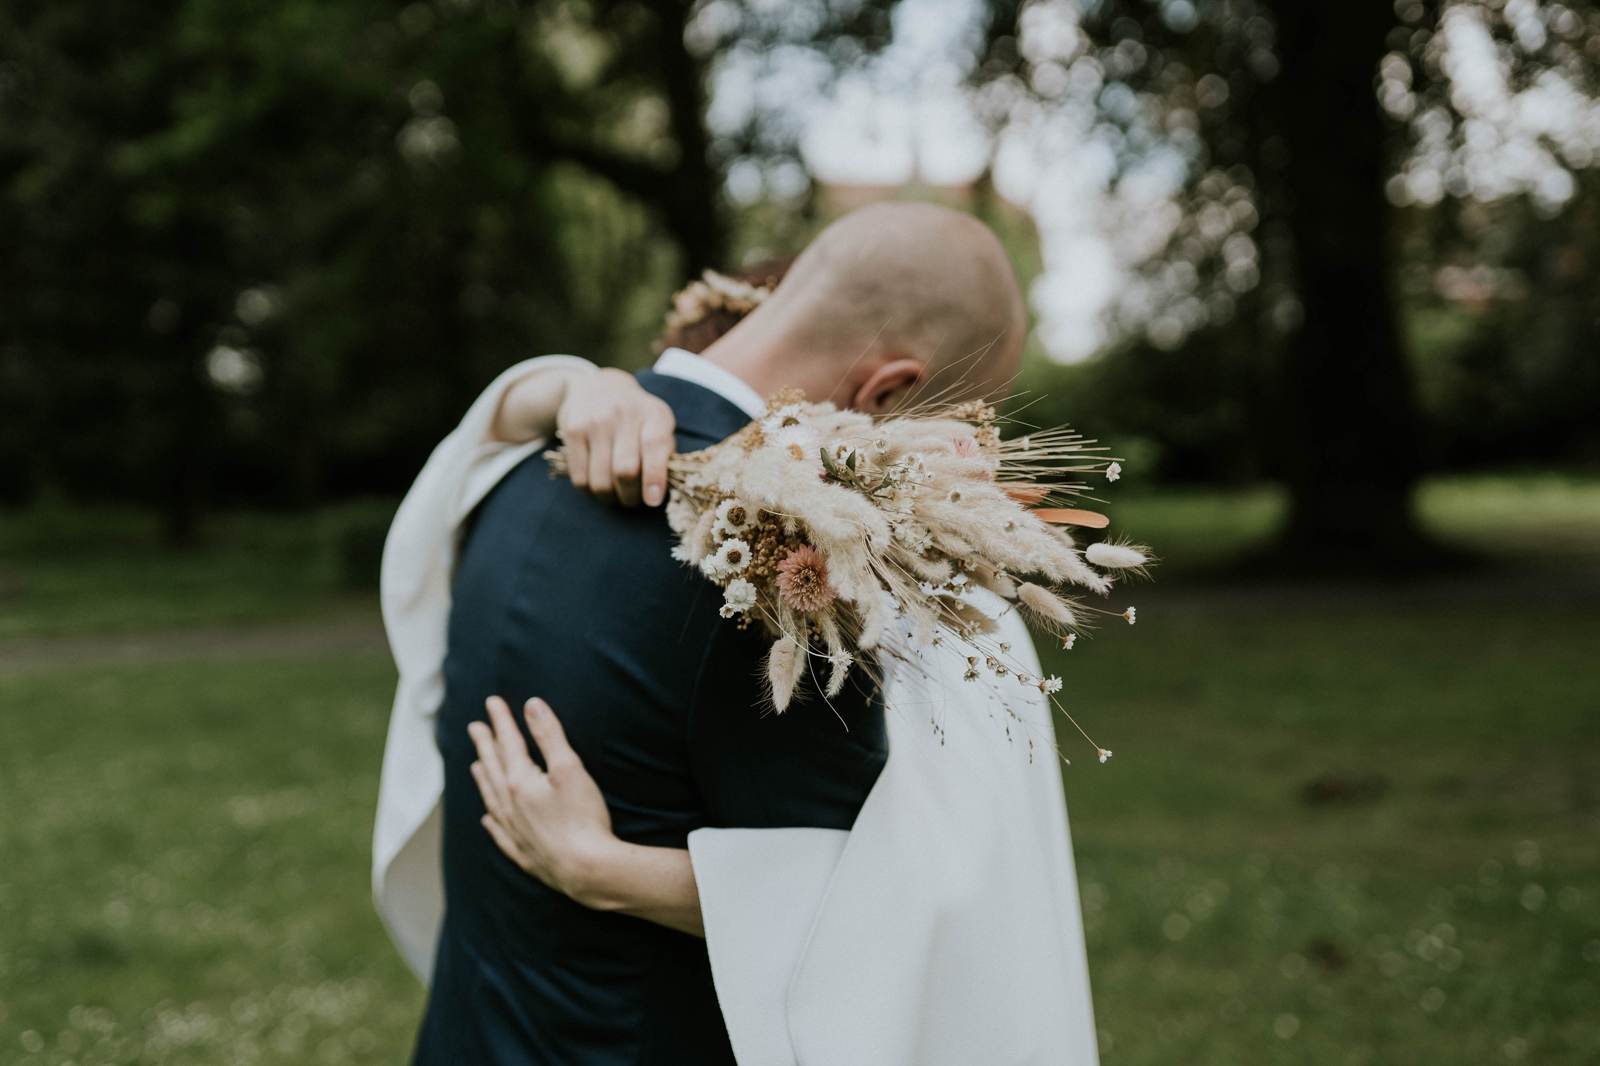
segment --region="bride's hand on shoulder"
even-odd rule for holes
[[[514,383],[503,396],[491,431],[496,439],[518,443],[555,433],[565,447],[571,480],[576,487],[602,498],[614,498],[624,506],[660,505],[666,496],[668,458],[674,447],[675,418],[668,404],[642,388],[631,374],[611,368],[593,370],[562,367],[535,372]]]
[[[661,504],[666,496],[668,459],[674,447],[675,417],[667,403],[643,389],[632,375],[609,367],[570,382],[556,416],[557,435],[566,448],[572,484],[601,497],[613,496],[625,506]]]

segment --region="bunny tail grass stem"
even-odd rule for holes
[[[787,708],[796,688],[804,662],[800,654],[800,646],[792,637],[785,635],[774,642],[769,655],[768,678],[771,685],[774,706],[778,713],[783,713]]]

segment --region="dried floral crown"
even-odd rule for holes
[[[709,269],[703,272],[702,278],[691,283],[673,297],[673,308],[667,316],[666,325],[669,330],[683,329],[703,320],[715,310],[727,310],[740,315],[748,314],[770,296],[773,289],[766,286],[751,284]]]

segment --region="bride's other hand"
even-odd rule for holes
[[[495,439],[518,443],[555,433],[565,446],[572,484],[599,497],[614,497],[625,506],[658,505],[666,498],[667,460],[674,447],[675,419],[668,404],[643,389],[632,375],[616,369],[587,370],[564,367],[537,371],[515,382],[506,392],[497,411],[493,429]]]
[[[543,700],[529,699],[524,711],[532,735],[545,763],[543,770],[533,761],[505,701],[496,695],[486,701],[492,728],[479,721],[467,727],[480,757],[470,768],[488,809],[482,821],[500,849],[528,873],[555,890],[583,902],[595,868],[603,864],[616,839],[603,795],[568,742],[558,718]]]
[[[486,701],[491,725],[475,722],[467,727],[480,757],[470,768],[488,809],[482,823],[500,849],[527,873],[586,907],[639,917],[698,937],[705,935],[691,857],[686,849],[632,844],[615,837],[603,794],[569,744],[557,716],[543,700],[530,699],[524,709],[529,730],[546,764],[543,770],[533,761],[504,700],[496,696]]]

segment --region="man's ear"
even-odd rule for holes
[[[926,369],[922,362],[909,358],[899,358],[882,365],[858,387],[850,403],[852,409],[870,414],[883,414],[895,408],[924,380]]]

